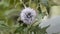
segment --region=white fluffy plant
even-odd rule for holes
[[[26,7],[26,8],[22,10],[20,14],[21,18],[22,21],[26,24],[33,24],[35,20],[37,14],[35,10],[29,7]]]

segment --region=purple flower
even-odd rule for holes
[[[26,24],[32,24],[34,22],[36,15],[36,11],[28,7],[28,8],[23,9],[21,12],[20,17],[21,15],[21,20]]]

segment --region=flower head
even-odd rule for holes
[[[28,8],[23,9],[21,12],[20,17],[21,15],[21,20],[26,24],[32,24],[34,22],[36,15],[36,11],[28,7]]]

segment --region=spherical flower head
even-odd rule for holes
[[[36,11],[33,9],[28,7],[28,8],[23,9],[21,12],[20,17],[21,15],[21,20],[26,24],[32,24],[34,21],[36,17]]]

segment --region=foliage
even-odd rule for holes
[[[47,32],[46,33],[46,28],[49,28],[47,27],[42,29],[39,27],[38,27],[40,23],[41,22],[43,17],[46,15],[48,15],[46,7],[47,6],[49,5],[46,3],[44,4],[42,0],[42,2],[39,0],[0,0],[0,34],[34,34],[32,33],[37,34],[46,34]],[[36,10],[38,14],[37,16],[38,16],[36,19],[35,24],[31,25],[29,25],[19,24],[17,20],[19,17],[19,13],[22,12],[20,11],[26,7],[30,7]],[[47,1],[46,0],[46,2],[47,2]],[[45,6],[45,4],[46,4],[46,5]],[[44,9],[44,10],[43,11],[43,9]],[[20,23],[21,23],[21,22],[20,21]]]

